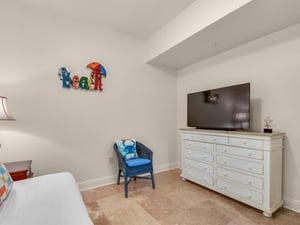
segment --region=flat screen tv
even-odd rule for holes
[[[199,129],[231,130],[250,130],[250,82],[242,84],[215,89],[203,91],[195,93],[191,93],[187,95],[187,125],[190,127],[195,127]]]

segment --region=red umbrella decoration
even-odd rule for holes
[[[96,90],[99,88],[100,92],[101,91],[103,90],[102,77],[106,77],[106,71],[105,69],[100,63],[96,62],[92,62],[87,65],[87,69],[88,68],[92,69],[91,74],[89,81],[89,85],[90,89]]]
[[[71,77],[69,69],[65,67],[61,67],[58,72],[58,77],[59,75],[60,80],[62,80],[62,84],[64,88],[69,88],[73,87],[75,89],[95,90],[99,90],[101,91],[103,90],[102,77],[106,77],[106,71],[105,69],[100,63],[96,62],[91,62],[93,63],[89,63],[86,67],[92,70],[90,74],[90,78],[84,76],[80,77],[77,75],[73,75],[75,76]]]

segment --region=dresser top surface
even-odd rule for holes
[[[215,130],[198,129],[194,128],[180,128],[181,131],[190,131],[194,132],[205,133],[210,134],[208,133],[215,134],[229,134],[246,135],[262,136],[271,137],[279,136],[283,136],[286,134],[282,132],[280,132],[266,133],[254,131],[233,131]]]

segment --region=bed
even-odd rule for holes
[[[71,173],[65,172],[42,176],[15,182],[8,196],[0,208],[0,224],[3,225],[93,225],[82,199],[77,185]]]

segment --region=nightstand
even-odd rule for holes
[[[14,181],[22,180],[25,179],[29,178],[33,176],[31,169],[32,160],[24,160],[26,161],[21,161],[13,162],[3,163],[7,169],[11,176]]]

